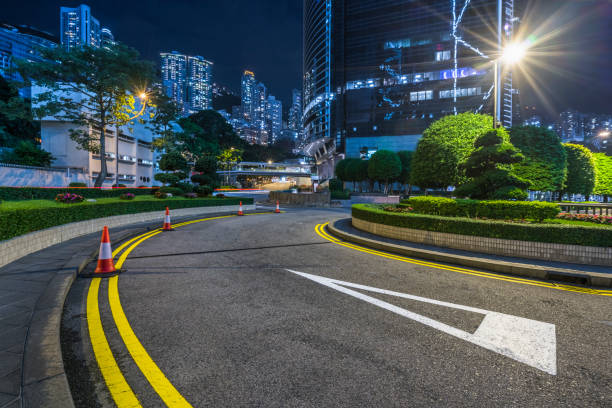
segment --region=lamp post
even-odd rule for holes
[[[504,62],[508,65],[513,65],[517,63],[525,56],[527,49],[527,44],[524,42],[516,42],[508,45],[502,50],[500,49],[499,57],[494,60],[494,105],[493,128],[498,128],[501,122],[501,101],[500,94],[502,67],[502,62]]]

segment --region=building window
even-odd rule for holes
[[[451,52],[449,51],[437,51],[435,54],[435,61],[441,61],[450,60]]]
[[[411,102],[428,100],[432,100],[433,98],[433,91],[431,90],[426,90],[428,91],[411,92],[410,95],[410,100]]]

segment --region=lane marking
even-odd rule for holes
[[[417,296],[328,278],[287,269],[287,271],[372,304],[450,335],[523,363],[552,375],[556,375],[557,370],[555,325],[525,318],[457,304]],[[482,314],[484,318],[477,329],[473,334],[364,294],[347,288],[349,287],[391,296]]]
[[[192,407],[167,378],[150,356],[135,334],[128,321],[121,304],[118,289],[118,276],[110,277],[109,284],[109,291],[108,293],[112,314],[119,332],[131,356],[141,371],[147,379],[153,388],[168,407]],[[139,241],[133,245],[137,245],[143,241]]]
[[[95,358],[112,397],[118,408],[138,408],[142,407],[138,399],[124,377],[112,353],[102,325],[99,310],[99,306],[98,297],[101,278],[94,278],[91,283],[88,291],[87,302],[87,315],[88,329]]]
[[[346,242],[330,235],[323,229],[330,223],[317,224],[314,231],[321,237],[338,245],[362,252],[403,262],[408,263],[475,276],[491,279],[500,280],[515,283],[530,285],[571,292],[603,296],[612,296],[612,290],[595,289],[583,287],[534,280],[523,278],[502,275],[446,265],[406,257],[376,250],[366,247]]]

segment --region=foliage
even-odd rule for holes
[[[181,178],[180,176],[185,174],[181,172],[181,174],[175,173],[158,173],[154,175],[154,179],[164,184],[165,185],[175,185],[180,182]]]
[[[66,193],[62,194],[58,194],[55,199],[56,202],[67,204],[73,204],[82,202],[85,198],[83,196],[72,193]]]
[[[581,221],[607,225],[612,225],[612,216],[599,215],[595,214],[580,214],[568,213],[564,212],[559,214],[557,218],[565,220],[577,221]]]
[[[166,187],[162,187],[157,191],[168,194],[172,194],[172,196],[180,196],[184,194],[185,193],[181,188],[177,187],[173,187],[165,186]]]
[[[197,197],[205,197],[210,196],[213,190],[210,186],[206,185],[199,185],[194,188],[194,192],[199,196]]]
[[[190,199],[194,199],[198,197],[199,196],[195,193],[193,192],[189,192],[184,194],[184,197]]]
[[[100,154],[101,160],[101,169],[95,184],[96,188],[101,186],[107,174],[106,157],[106,126],[126,125],[144,112],[145,103],[138,107],[133,95],[139,95],[154,79],[154,69],[152,63],[140,60],[137,51],[121,44],[111,47],[78,47],[68,51],[62,47],[40,49],[42,60],[38,62],[24,61],[17,62],[23,78],[32,79],[44,90],[33,99],[36,117],[40,118],[49,115],[55,116],[59,120],[74,124],[75,128],[70,130],[70,136],[81,149]],[[89,132],[93,127],[99,132]]]
[[[348,191],[331,191],[330,195],[332,200],[346,200],[350,199],[350,192]]]
[[[512,165],[524,161],[524,156],[509,141],[509,137],[505,129],[499,128],[484,133],[475,139],[474,146],[475,150],[471,153],[466,162],[460,164],[459,168],[464,170],[469,180],[458,187],[454,192],[459,196],[467,196],[478,199],[527,199],[527,194],[525,189],[529,187],[529,182],[518,177],[513,172]]]
[[[336,165],[335,170],[335,176],[343,182],[345,182],[349,181],[346,171],[347,166],[350,160],[351,159],[341,159]]]
[[[563,191],[569,194],[576,194],[591,195],[595,186],[595,163],[591,151],[587,148],[583,146],[575,144],[567,143],[563,144],[567,157],[567,177],[566,186]]]
[[[412,162],[414,155],[414,151],[407,151],[405,150],[397,152],[401,162],[402,167],[401,172],[398,178],[399,184],[405,185],[410,183],[410,178]]]
[[[71,188],[52,188],[30,187],[0,187],[0,199],[9,201],[26,200],[33,200],[40,199],[53,200],[58,194],[62,194],[70,192]],[[128,189],[111,189],[89,188],[77,188],[78,193],[82,195],[86,198],[104,198],[117,197],[121,194],[129,192],[138,195],[146,195],[151,193],[151,189],[138,188]]]
[[[161,170],[166,171],[184,171],[188,169],[187,161],[181,153],[177,151],[169,151],[161,156],[159,162],[159,166]]]
[[[55,158],[48,152],[35,145],[32,141],[25,141],[21,140],[12,152],[4,152],[0,157],[1,162],[28,166],[43,167],[49,167]]]
[[[368,175],[371,180],[375,180],[381,182],[385,182],[385,192],[388,192],[389,181],[396,179],[401,174],[402,166],[399,156],[395,152],[387,150],[379,150],[372,155],[368,162]]]
[[[68,223],[104,217],[155,211],[164,211],[167,205],[172,209],[202,207],[226,205],[237,205],[240,200],[245,204],[251,204],[253,199],[243,198],[239,199],[229,198],[222,200],[214,198],[202,198],[190,200],[179,198],[170,200],[137,200],[125,202],[117,201],[106,203],[95,203],[85,202],[68,206],[58,205],[54,207],[10,209],[0,209],[0,240],[5,240],[34,231]]]
[[[158,199],[164,199],[168,198],[168,193],[159,190],[154,193],[154,197]]]
[[[164,94],[161,90],[158,90],[151,95],[151,102],[155,109],[155,114],[147,124],[147,128],[151,130],[157,136],[153,141],[153,147],[159,151],[168,151],[173,149],[176,145],[175,124],[179,117],[179,109],[173,99]]]
[[[0,146],[7,147],[14,147],[21,141],[34,141],[40,136],[40,126],[39,122],[33,120],[31,109],[30,101],[20,97],[17,87],[8,83],[0,74]]]
[[[194,171],[204,173],[202,174],[212,175],[216,174],[218,164],[217,163],[217,157],[210,155],[203,155],[196,160],[194,167]]]
[[[180,189],[185,193],[189,193],[193,192],[194,188],[193,184],[185,182],[179,182],[174,186]]]
[[[337,178],[335,178],[329,180],[329,190],[332,192],[342,192],[344,189],[343,182]]]
[[[86,187],[86,183],[80,182],[73,182],[69,183],[68,187],[75,188],[84,188]]]
[[[119,198],[123,200],[133,200],[135,197],[135,195],[131,193],[120,194]]]
[[[400,206],[411,207],[416,213],[434,215],[457,217],[474,217],[496,219],[528,219],[540,221],[555,218],[560,211],[559,205],[554,203],[541,202],[509,201],[486,201],[459,199],[454,199],[439,197],[420,196],[401,201]]]
[[[447,217],[409,213],[401,213],[385,212],[381,207],[365,204],[354,204],[352,208],[352,217],[358,219],[386,225],[438,232],[503,239],[576,245],[607,247],[612,246],[612,229],[584,226],[534,223],[525,223],[477,219],[457,217]]]
[[[604,153],[595,153],[593,155],[595,163],[596,179],[595,186],[593,192],[600,195],[607,196],[612,196],[612,157],[608,156]]]
[[[493,120],[490,116],[471,113],[463,113],[444,117],[433,123],[425,131],[417,146],[411,166],[411,184],[424,188],[445,188],[452,185],[458,185],[465,182],[466,178],[463,170],[459,169],[459,164],[465,161],[474,149],[473,145],[476,138],[483,133],[491,129]]]
[[[531,183],[530,189],[538,191],[558,191],[562,189],[567,176],[567,157],[559,137],[555,132],[542,127],[526,126],[519,126],[509,129],[511,143],[523,153],[525,160],[513,166],[515,174]]]

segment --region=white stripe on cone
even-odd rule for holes
[[[99,259],[112,259],[112,253],[111,244],[107,242],[100,243]]]

